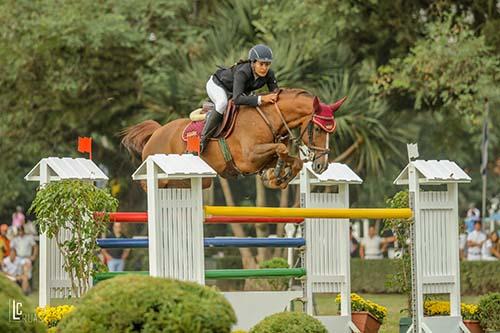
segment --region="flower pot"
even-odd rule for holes
[[[362,333],[376,333],[378,332],[381,325],[381,324],[373,315],[368,312],[353,312],[352,315],[352,321],[356,326]]]
[[[399,321],[399,333],[406,333],[411,325],[412,323],[412,318],[410,317],[401,317]]]
[[[469,329],[471,333],[482,333],[484,332],[480,325],[480,322],[477,320],[463,320],[464,325]]]

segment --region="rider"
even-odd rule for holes
[[[235,104],[240,105],[258,106],[263,104],[276,102],[277,98],[276,93],[259,96],[255,96],[249,95],[251,92],[260,88],[267,84],[269,91],[274,91],[278,89],[277,81],[273,72],[270,68],[272,60],[272,50],[266,45],[258,44],[251,48],[248,54],[248,60],[240,61],[229,68],[222,68],[218,70],[211,76],[206,85],[206,89],[209,97],[215,105],[215,112],[210,112],[207,116],[201,139],[201,143],[200,152],[204,150],[210,138],[214,133],[222,120],[228,103],[228,99],[232,97]]]

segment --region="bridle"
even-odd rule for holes
[[[325,148],[314,145],[313,141],[314,139],[314,134],[315,120],[322,119],[333,120],[333,116],[331,117],[320,116],[313,113],[313,114],[306,127],[301,132],[299,136],[295,137],[287,124],[282,112],[279,107],[277,102],[273,103],[283,125],[289,134],[284,137],[290,137],[293,146],[297,148],[301,153],[302,157],[301,159],[305,162],[313,162],[327,154],[331,151],[328,147],[329,142],[329,133],[334,131],[336,126],[335,120],[333,129],[329,132],[318,126],[323,131],[327,132],[326,144]],[[259,107],[255,107],[273,134],[274,142],[278,142],[282,140],[284,136],[280,136],[272,126],[268,118]],[[303,137],[307,129],[308,135],[308,144],[304,144]]]

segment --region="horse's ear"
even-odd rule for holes
[[[320,105],[320,101],[318,97],[316,96],[315,95],[313,102],[313,109],[315,113],[319,112],[321,109]]]
[[[332,111],[333,112],[337,111],[345,101],[347,98],[347,96],[346,96],[342,98],[330,105],[330,107]]]

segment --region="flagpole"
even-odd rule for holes
[[[482,184],[482,208],[481,215],[483,219],[486,217],[486,210],[487,188],[487,176],[488,154],[488,129],[489,107],[489,103],[488,99],[485,99],[485,107],[483,125],[482,151],[481,158],[482,156],[481,162]]]

